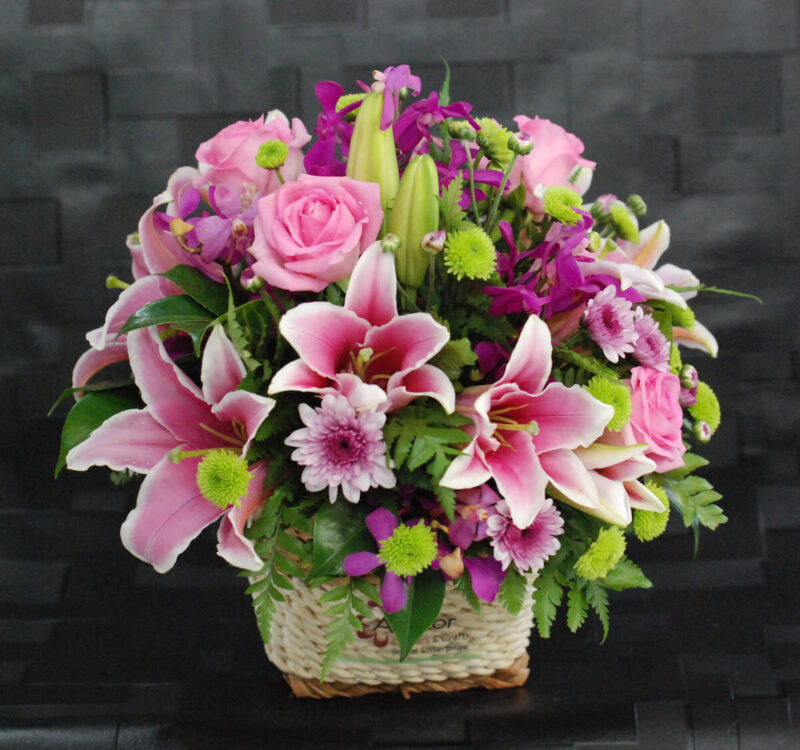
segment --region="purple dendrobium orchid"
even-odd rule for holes
[[[304,157],[304,166],[308,174],[323,176],[344,176],[346,171],[345,163],[337,158],[336,150],[338,145],[343,158],[347,156],[354,125],[346,118],[349,113],[360,106],[360,101],[351,104],[337,111],[336,104],[344,93],[343,86],[333,81],[320,81],[314,89],[321,106],[315,130],[318,140],[309,150]]]
[[[399,116],[394,127],[395,140],[401,152],[408,153],[414,149],[420,141],[425,140],[431,141],[430,128],[445,121],[447,117],[465,118],[473,128],[480,131],[480,126],[471,116],[472,105],[466,102],[457,102],[447,105],[440,105],[437,92],[431,92],[427,98],[411,105]]]
[[[134,377],[146,407],[116,413],[67,454],[67,466],[76,471],[99,465],[146,474],[135,506],[121,528],[122,544],[137,557],[153,565],[157,572],[165,572],[173,566],[177,557],[205,527],[222,517],[218,535],[218,553],[234,566],[256,570],[263,566],[251,543],[242,533],[246,520],[264,501],[265,462],[258,462],[249,468],[251,476],[246,495],[239,504],[221,508],[202,496],[197,484],[197,469],[202,455],[190,455],[196,451],[233,450],[244,458],[257,431],[274,406],[275,400],[237,388],[247,371],[221,326],[215,326],[206,343],[201,368],[202,389],[172,362],[155,328],[136,329],[128,334],[127,345]],[[173,461],[176,452],[190,454]]]
[[[404,578],[386,569],[380,590],[383,608],[389,614],[399,611],[405,607],[407,600],[407,589],[411,577]],[[382,543],[391,536],[396,528],[400,525],[400,521],[395,515],[385,508],[378,508],[367,515],[365,521],[367,527],[380,548]],[[344,561],[344,571],[349,576],[363,576],[385,564],[376,553],[367,551],[360,551],[347,556]]]
[[[343,307],[322,301],[303,303],[288,311],[280,321],[280,331],[299,355],[299,359],[289,363],[275,374],[270,384],[269,394],[296,391],[322,394],[340,391],[358,409],[378,407],[388,412],[401,408],[417,397],[428,396],[437,400],[448,413],[455,408],[455,393],[452,383],[443,371],[427,363],[449,340],[448,330],[427,313],[397,314],[396,295],[397,282],[393,254],[384,251],[379,241],[371,245],[359,259],[350,278]]]
[[[575,386],[569,388],[558,382],[547,384],[552,362],[552,345],[547,325],[540,319],[532,315],[524,325],[502,377],[492,384],[467,388],[458,396],[456,410],[474,420],[466,429],[471,439],[461,454],[452,461],[440,482],[442,486],[457,489],[477,487],[492,479],[507,504],[514,524],[521,529],[528,528],[544,504],[546,488],[549,482],[559,491],[581,498],[585,505],[598,505],[597,491],[588,474],[573,452],[576,447],[589,445],[600,436],[613,413],[613,408],[597,400],[582,388]]]
[[[402,64],[398,66],[389,66],[383,71],[374,71],[375,82],[371,90],[384,93],[384,100],[380,126],[381,130],[385,130],[393,124],[399,106],[400,91],[405,88],[409,89],[414,96],[418,96],[421,91],[421,79],[417,76],[411,74],[409,65]]]

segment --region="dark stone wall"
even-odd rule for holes
[[[723,403],[723,425],[706,452],[731,521],[714,535],[703,534],[698,562],[691,561],[691,539],[681,528],[635,553],[657,588],[617,599],[609,644],[567,636],[542,656],[550,695],[571,689],[565,674],[587,657],[608,668],[629,658],[630,691],[616,705],[637,705],[638,723],[610,739],[661,737],[664,723],[697,734],[735,722],[742,743],[757,717],[788,727],[787,701],[796,703],[800,681],[800,612],[794,587],[800,560],[800,482],[798,476],[800,329],[797,174],[800,151],[800,19],[796,0],[570,0],[563,3],[513,0],[0,0],[0,353],[0,724],[106,714],[119,723],[93,726],[101,747],[109,725],[116,743],[139,736],[119,716],[179,715],[191,680],[222,679],[234,665],[249,679],[261,678],[269,667],[242,667],[260,655],[239,582],[214,559],[211,539],[186,554],[173,573],[160,578],[121,551],[117,529],[133,498],[109,487],[102,471],[51,479],[64,407],[46,417],[84,346],[83,333],[98,325],[115,294],[103,288],[108,273],[129,276],[125,238],[174,168],[192,161],[195,147],[227,123],[277,107],[312,126],[318,109],[312,85],[324,77],[350,84],[389,64],[409,62],[428,91],[442,80],[441,55],[453,66],[453,94],[508,122],[517,113],[550,117],[580,136],[598,167],[591,192],[643,193],[650,206],[648,220],[666,218],[673,232],[669,261],[690,267],[705,281],[759,295],[763,303],[707,294],[697,305],[698,316],[720,339],[720,359],[694,358]],[[0,732],[0,747],[19,747],[17,735]],[[667,652],[652,654],[655,639]],[[96,655],[83,662],[80,648]]]

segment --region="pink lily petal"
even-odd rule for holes
[[[598,508],[599,500],[597,489],[593,481],[593,477],[573,452],[565,449],[559,449],[540,454],[539,458],[543,469],[546,473],[550,482],[557,491],[568,503],[576,505],[582,508]]]
[[[249,570],[260,570],[263,566],[263,560],[256,554],[252,540],[248,539],[243,533],[245,524],[248,520],[265,501],[264,484],[267,469],[265,462],[257,462],[250,469],[252,476],[246,497],[242,498],[240,506],[231,507],[222,519],[218,531],[218,544],[217,549],[220,556],[233,566]]]
[[[588,511],[593,515],[611,523],[624,527],[629,525],[633,519],[628,494],[622,482],[614,481],[595,473],[594,477],[599,499],[599,507]]]
[[[574,449],[575,455],[579,458],[586,469],[604,469],[626,461],[640,454],[648,447],[646,443],[622,444],[614,445],[603,442],[596,442],[587,447],[579,447]],[[638,476],[645,472],[641,472]]]
[[[391,614],[397,612],[405,607],[407,600],[407,588],[405,583],[402,578],[387,570],[380,588],[383,609],[386,613]]]
[[[380,542],[391,536],[394,531],[400,523],[397,517],[390,511],[384,508],[378,508],[367,515],[365,522],[368,529],[377,542]]]
[[[629,497],[630,503],[638,509],[647,510],[662,513],[666,508],[665,504],[641,482],[637,481],[626,481],[624,485]]]
[[[163,573],[172,568],[178,556],[203,530],[226,512],[212,504],[200,494],[196,481],[196,472],[200,457],[187,458],[175,465],[165,456],[146,476],[139,491],[136,507],[131,511],[122,526],[120,532],[123,545],[138,558],[151,564],[157,572]]]
[[[226,335],[221,325],[215,325],[205,345],[201,368],[202,395],[209,404],[217,404],[225,394],[235,390],[247,373],[246,368],[232,343]]]
[[[70,450],[66,458],[67,467],[72,470],[83,471],[92,466],[105,466],[118,471],[126,469],[141,473],[149,472],[177,443],[175,436],[155,420],[146,410],[130,409],[118,413],[110,417],[85,440]]]
[[[500,493],[506,502],[513,522],[518,528],[525,529],[532,523],[545,501],[545,491],[549,478],[543,469],[529,433],[521,431],[505,431],[503,436],[507,443],[485,457]]]
[[[653,269],[662,255],[668,248],[670,241],[670,230],[666,222],[660,220],[640,231],[639,243],[635,245],[624,240],[618,243],[630,260],[638,266],[647,269]]]
[[[111,343],[111,336],[117,333],[131,315],[139,309],[148,303],[164,297],[179,294],[181,290],[174,284],[164,277],[152,275],[136,281],[120,293],[117,299],[108,309],[103,327],[88,332],[86,337],[90,345],[94,348],[100,350]]]
[[[690,271],[671,264],[664,264],[654,271],[664,283],[663,284],[678,287],[695,287],[700,284],[700,280]],[[678,292],[686,300],[696,297],[697,291]]]
[[[364,345],[372,349],[374,353],[367,369],[367,378],[374,374],[387,374],[404,373],[423,364],[441,349],[449,339],[449,333],[446,327],[438,323],[427,313],[414,313],[397,317],[385,325],[370,329],[364,340]]]
[[[704,350],[716,359],[718,352],[718,344],[715,337],[707,328],[696,320],[694,326],[690,329],[674,327],[673,332],[675,343],[686,347]]]
[[[275,406],[275,400],[268,397],[242,390],[233,390],[224,395],[220,401],[211,408],[212,413],[224,422],[232,422],[240,424],[245,428],[246,440],[241,450],[241,454],[245,457],[259,428]]]
[[[523,327],[506,367],[504,374],[497,384],[506,383],[515,383],[523,390],[531,394],[539,393],[544,387],[550,374],[551,366],[552,348],[550,332],[546,324],[539,318],[535,316],[530,316]]]
[[[289,363],[282,368],[273,376],[268,389],[268,394],[275,394],[286,391],[294,391],[322,393],[328,390],[331,385],[330,379],[320,375],[314,371],[302,360],[298,359]]]
[[[309,302],[298,306],[288,311],[281,320],[279,326],[281,334],[286,338],[308,367],[324,377],[333,378],[338,370],[346,370],[347,359],[352,351],[363,342],[370,328],[369,324],[351,311],[326,302]]]
[[[396,277],[393,254],[384,251],[380,242],[375,242],[366,249],[357,263],[350,278],[345,299],[344,307],[352,311],[361,318],[369,322],[374,326],[381,326],[397,317],[396,296]]]
[[[406,405],[414,399],[423,396],[427,396],[439,402],[446,413],[451,414],[455,408],[455,393],[452,382],[443,371],[432,365],[425,364],[403,375],[397,374],[392,376],[388,382],[387,387],[389,398],[389,404],[386,411],[392,412]]]
[[[379,566],[383,564],[375,553],[367,551],[361,551],[351,554],[346,557],[344,561],[344,567],[345,573],[349,576],[360,576],[369,573]]]
[[[336,377],[336,381],[339,387],[339,392],[346,397],[352,406],[358,410],[374,409],[383,404],[387,401],[387,394],[380,386],[366,383],[353,373],[339,373]]]
[[[490,480],[492,476],[492,472],[487,463],[482,451],[478,448],[476,439],[463,449],[462,455],[456,456],[446,470],[440,481],[440,486],[455,489],[466,489],[479,486]]]
[[[180,439],[198,447],[216,447],[227,443],[200,426],[203,425],[223,434],[229,434],[230,429],[213,416],[199,389],[172,361],[158,336],[157,330],[152,327],[131,331],[127,337],[131,366],[136,382],[151,415]]]
[[[109,343],[100,351],[94,348],[90,348],[79,357],[73,369],[72,378],[73,387],[80,387],[89,382],[93,376],[110,364],[128,359],[127,345],[124,340]],[[75,397],[79,398],[79,393],[75,392]]]
[[[566,387],[559,383],[552,383],[541,393],[534,396],[534,407],[535,419],[539,430],[534,439],[539,453],[559,448],[572,448],[589,445],[599,438],[609,420],[613,417],[614,411],[610,405],[600,402],[579,386]]]

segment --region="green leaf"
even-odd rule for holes
[[[598,582],[592,581],[587,581],[586,584],[585,594],[586,600],[598,617],[603,627],[603,637],[601,642],[605,641],[608,635],[610,622],[609,620],[608,601],[608,595],[606,590]]]
[[[708,460],[694,453],[688,452],[683,455],[684,464],[683,466],[664,473],[664,476],[676,480],[682,480],[698,469],[709,464]]]
[[[652,582],[647,579],[639,567],[632,561],[624,556],[609,573],[605,577],[597,582],[603,586],[618,591],[630,588],[652,588]]]
[[[545,568],[536,579],[533,603],[533,611],[539,635],[543,638],[549,638],[558,607],[561,603],[563,598],[563,587],[555,580],[555,569],[549,570]]]
[[[460,376],[463,368],[473,366],[477,361],[477,356],[472,349],[469,339],[465,337],[460,339],[448,341],[442,349],[431,359],[430,363],[443,371],[452,380],[457,380]]]
[[[554,346],[553,351],[554,357],[574,365],[582,369],[597,375],[601,375],[614,380],[618,380],[619,376],[614,370],[608,367],[600,359],[579,353],[567,348],[559,346]]]
[[[175,295],[153,301],[145,305],[130,316],[120,330],[120,333],[126,333],[136,329],[159,324],[170,324],[184,331],[183,325],[196,328],[200,326],[205,328],[215,317],[203,306],[187,295]]]
[[[588,604],[581,589],[578,585],[576,581],[571,581],[567,596],[567,625],[571,632],[575,633],[584,623],[588,612]]]
[[[124,410],[139,408],[143,405],[135,389],[131,388],[99,391],[85,394],[72,408],[66,418],[62,430],[60,451],[55,470],[56,478],[66,464],[66,455],[73,448],[88,438],[94,430],[104,423],[108,418]]]
[[[442,192],[442,196],[439,199],[440,209],[445,225],[446,229],[451,231],[457,229],[466,218],[467,214],[459,205],[463,191],[463,179],[460,175],[456,175]]]
[[[527,585],[527,578],[522,574],[512,565],[506,570],[506,575],[500,586],[499,593],[501,601],[510,614],[517,615],[521,611],[525,597]]]
[[[179,287],[189,296],[217,317],[225,313],[227,309],[228,292],[226,286],[212,280],[195,267],[184,265],[178,265],[160,274],[174,283]]]
[[[472,586],[471,579],[469,572],[466,568],[461,576],[452,582],[458,591],[463,595],[467,602],[477,614],[481,614],[481,601],[476,595]]]
[[[449,520],[454,521],[456,500],[455,495],[455,490],[437,485],[435,488],[435,492],[437,499]]]
[[[440,613],[444,597],[445,583],[440,571],[429,569],[413,578],[408,590],[408,599],[405,607],[398,612],[385,615],[399,643],[401,662],[407,657],[419,639],[433,623]]]
[[[345,575],[343,564],[345,557],[352,553],[374,548],[375,542],[365,525],[365,512],[349,503],[340,501],[336,503],[323,505],[317,514],[314,525],[312,559],[312,568],[308,576],[312,579],[324,576],[338,576]]]

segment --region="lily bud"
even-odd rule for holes
[[[435,163],[430,155],[421,154],[413,157],[409,163],[401,179],[388,226],[390,232],[397,235],[401,240],[401,246],[395,257],[398,281],[415,289],[422,283],[429,265],[429,254],[420,246],[424,237],[438,229],[439,219],[438,190],[438,177]]]
[[[423,236],[420,245],[423,250],[430,255],[436,255],[442,252],[445,246],[446,234],[446,230],[435,230],[437,231],[430,232]]]
[[[520,132],[511,135],[508,140],[508,148],[514,153],[518,155],[523,156],[530,154],[534,147],[532,136],[530,134]]]
[[[397,194],[399,182],[399,172],[392,126],[382,131],[380,126],[383,108],[384,95],[380,93],[370,93],[363,100],[357,115],[352,136],[346,170],[346,176],[356,180],[376,183],[380,186],[381,204],[384,214],[384,227]]]

